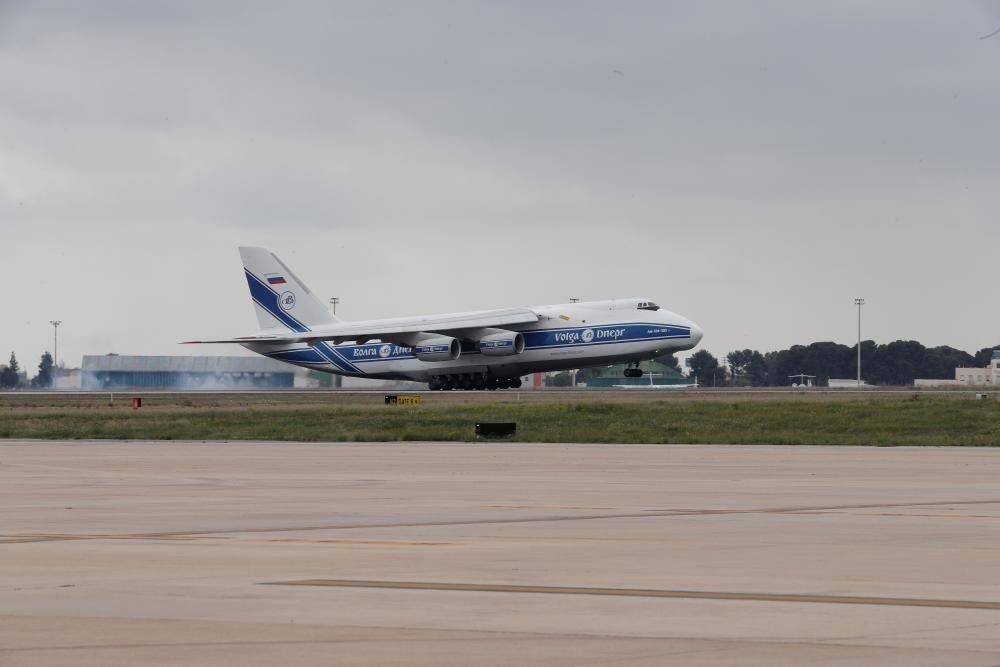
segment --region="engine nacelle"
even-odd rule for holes
[[[421,339],[412,345],[412,350],[415,357],[422,361],[430,362],[439,361],[448,361],[458,359],[461,353],[461,344],[457,338],[446,336],[435,336]]]
[[[478,347],[482,354],[489,356],[508,356],[520,354],[524,349],[524,338],[522,333],[500,329],[487,329],[478,339]]]

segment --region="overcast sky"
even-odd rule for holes
[[[823,339],[854,344],[857,296],[865,296],[864,336],[882,342],[903,338],[973,350],[1000,343],[1000,130],[1000,34],[1000,4],[993,2],[509,2],[399,3],[0,2],[0,242],[4,281],[0,351],[33,368],[51,341],[50,319],[61,319],[59,357],[75,367],[84,353],[236,353],[239,349],[177,346],[182,339],[249,334],[257,329],[235,246],[266,244],[320,295],[341,297],[338,315],[353,319],[642,295],[698,322],[706,332],[701,346],[720,356],[736,348],[774,349]]]

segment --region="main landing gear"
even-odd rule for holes
[[[473,390],[489,390],[519,388],[523,385],[520,377],[500,377],[479,373],[441,375],[431,376],[428,382],[428,390],[450,390],[454,389]]]
[[[643,370],[636,363],[636,367],[626,367],[624,370],[624,376],[628,378],[639,378],[643,376]]]

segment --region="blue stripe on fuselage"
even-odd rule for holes
[[[690,337],[690,329],[684,326],[646,323],[606,324],[589,327],[568,327],[520,332],[525,338],[525,350],[536,350],[676,339]],[[401,360],[414,358],[412,348],[390,343],[372,343],[356,345],[332,345],[323,341],[312,348],[303,348],[267,353],[272,357],[283,361],[316,364],[329,363],[341,370],[353,374],[364,374],[356,364]],[[462,356],[482,354],[473,343],[462,341]]]
[[[636,323],[634,324],[603,324],[590,327],[571,327],[521,332],[525,340],[525,349],[542,349],[583,346],[682,338],[690,337],[690,329],[684,326],[646,323]]]
[[[354,374],[364,374],[359,368],[350,363],[340,349],[341,346],[335,346],[326,341],[321,341],[314,346],[333,364]]]
[[[287,362],[296,363],[324,364],[329,363],[320,353],[313,348],[300,348],[302,349],[283,350],[266,353],[266,356]]]

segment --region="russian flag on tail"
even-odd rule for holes
[[[286,284],[286,281],[284,277],[277,275],[266,276],[267,282],[271,285],[275,285]]]

